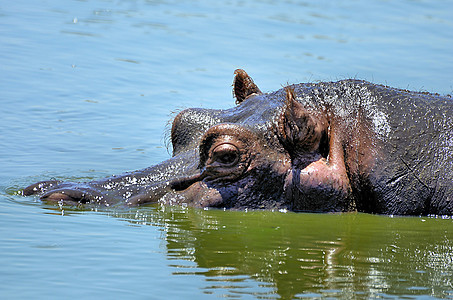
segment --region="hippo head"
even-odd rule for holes
[[[177,115],[172,123],[171,138],[173,149],[173,157],[152,167],[96,181],[84,183],[71,183],[56,181],[45,181],[30,186],[23,191],[23,195],[41,194],[41,198],[48,201],[58,201],[68,203],[87,203],[140,205],[155,202],[170,204],[185,204],[197,207],[212,207],[241,209],[245,208],[260,209],[284,209],[300,211],[342,211],[351,209],[351,189],[344,162],[343,149],[338,137],[341,133],[334,125],[336,121],[325,108],[317,104],[303,105],[300,100],[301,95],[290,86],[269,94],[262,93],[245,71],[236,69],[233,90],[237,106],[228,110],[186,109]]]

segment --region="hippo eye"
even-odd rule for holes
[[[211,156],[211,160],[212,164],[215,164],[220,166],[227,167],[236,165],[239,161],[240,155],[239,151],[237,147],[231,144],[226,143],[224,144],[219,145],[213,149]]]

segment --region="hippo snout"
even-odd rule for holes
[[[62,183],[61,181],[55,180],[50,180],[46,181],[41,181],[31,185],[27,187],[22,190],[22,195],[25,196],[29,196],[44,192],[50,189],[52,189]]]
[[[29,186],[21,192],[25,196],[41,194],[40,198],[45,201],[56,202],[73,205],[75,204],[96,203],[101,203],[103,196],[101,192],[92,187],[87,184],[79,184],[55,180],[43,181]]]
[[[100,193],[90,188],[71,187],[73,188],[67,187],[69,188],[61,188],[49,191],[43,194],[41,197],[42,200],[56,202],[62,202],[65,204],[76,204],[80,203],[82,204],[89,203],[102,202],[103,197]]]

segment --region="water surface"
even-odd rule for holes
[[[0,263],[0,298],[104,298],[195,299],[224,297],[228,299],[275,299],[339,297],[349,298],[428,297],[453,298],[453,222],[451,218],[390,217],[359,214],[322,215],[273,212],[236,212],[152,206],[128,211],[86,211],[45,205],[33,197],[21,197],[17,192],[24,186],[44,179],[89,180],[146,167],[168,158],[168,122],[176,112],[187,107],[228,108],[234,105],[231,90],[233,70],[240,67],[249,72],[263,91],[272,91],[287,83],[358,78],[402,88],[447,94],[453,91],[453,36],[452,3],[448,1],[147,1],[96,0],[90,1],[20,1],[0,3]]]

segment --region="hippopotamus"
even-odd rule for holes
[[[353,79],[347,79],[334,82],[305,83],[289,85],[274,92],[264,93],[244,70],[237,69],[234,76],[233,91],[237,106],[226,110],[191,108],[182,111],[173,119],[171,133],[172,157],[156,165],[121,175],[84,183],[65,182],[54,180],[39,182],[24,189],[23,196],[37,194],[47,202],[71,205],[107,205],[138,206],[152,203],[175,204],[204,208],[285,210],[303,212],[358,212],[399,215],[453,215],[453,102],[450,96],[404,90]]]

